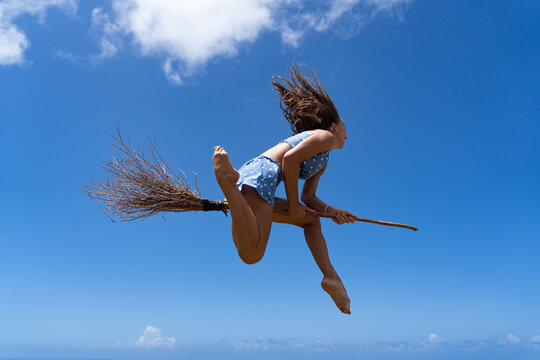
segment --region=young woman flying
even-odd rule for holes
[[[215,146],[212,159],[216,178],[229,206],[232,219],[231,223],[233,240],[241,259],[248,264],[254,264],[263,257],[269,238],[272,222],[292,224],[303,228],[306,241],[317,264],[323,274],[322,287],[332,298],[340,311],[350,315],[350,300],[341,280],[330,261],[325,240],[322,233],[319,217],[306,215],[306,212],[317,211],[331,214],[336,224],[353,223],[355,215],[345,210],[335,208],[319,199],[316,195],[318,183],[326,168],[330,151],[343,148],[347,135],[344,123],[341,119],[333,103],[315,74],[311,72],[313,80],[304,77],[296,62],[289,71],[290,79],[276,77],[271,81],[281,98],[281,107],[295,134],[243,165],[238,171],[232,166],[227,153],[221,146]],[[276,188],[283,179],[285,186],[287,199],[275,197]],[[298,190],[298,178],[305,180],[300,197]],[[285,214],[273,210],[286,210]]]

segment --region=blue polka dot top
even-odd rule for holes
[[[319,171],[327,164],[329,156],[329,150],[321,153],[317,154],[310,158],[301,162],[300,167],[299,174],[299,178],[303,180],[309,179]],[[282,141],[290,145],[292,149],[311,134],[305,132],[301,132],[286,139]]]

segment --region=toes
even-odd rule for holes
[[[349,314],[351,314],[350,307],[350,299],[343,304],[339,306],[340,310],[344,313]]]

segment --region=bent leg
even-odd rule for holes
[[[238,253],[242,260],[248,264],[253,264],[261,260],[264,255],[271,231],[273,209],[271,205],[261,198],[256,189],[245,184],[240,192],[254,215],[257,227],[256,242],[251,239],[247,239],[243,237],[244,219],[240,217],[232,218],[231,223],[231,228],[234,242],[237,246]]]
[[[227,200],[231,215],[232,221],[232,233],[234,242],[240,257],[244,262],[251,264],[260,260],[264,254],[271,227],[272,207],[256,194],[254,194],[249,189],[256,191],[255,189],[245,186],[241,193],[236,186],[236,182],[239,178],[239,174],[230,162],[227,152],[221,146],[215,146],[212,159],[214,166],[215,175],[219,185]],[[256,195],[258,199],[253,196]]]
[[[288,204],[286,199],[276,197],[274,209],[277,210],[273,215],[273,221],[279,223],[291,224],[303,228],[306,241],[319,268],[324,276],[328,276],[337,275],[337,274],[330,261],[326,244],[322,231],[319,217],[306,215],[299,218],[292,218],[286,213],[282,213],[277,211],[286,211],[288,207]]]
[[[323,274],[323,278],[321,285],[326,292],[330,295],[339,309],[344,313],[350,314],[350,300],[347,295],[346,291],[339,276],[333,267],[329,258],[326,242],[322,233],[320,217],[305,215],[299,218],[292,218],[285,214],[274,211],[273,220],[274,222],[290,224],[304,228],[304,233],[305,239],[315,261]],[[286,200],[276,198],[276,204],[274,208],[277,210],[286,210]]]

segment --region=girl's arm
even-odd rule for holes
[[[326,169],[326,166],[310,178],[305,181],[302,191],[301,200],[306,206],[319,212],[326,213],[333,216],[332,220],[338,224],[349,223],[354,223],[354,214],[342,209],[337,209],[325,203],[315,195],[319,180]]]
[[[301,197],[301,201],[307,206],[319,212],[328,212],[330,206],[326,206],[327,204],[320,200],[316,195],[316,190],[318,186],[319,180],[322,175],[328,166],[324,166],[322,169],[310,178],[305,181],[302,191]]]
[[[335,141],[334,135],[327,131],[317,131],[304,140],[294,148],[285,153],[282,164],[284,180],[288,203],[288,209],[290,216],[295,217],[305,215],[305,209],[300,203],[298,193],[298,179],[300,163],[305,160],[319,153],[329,150]]]

